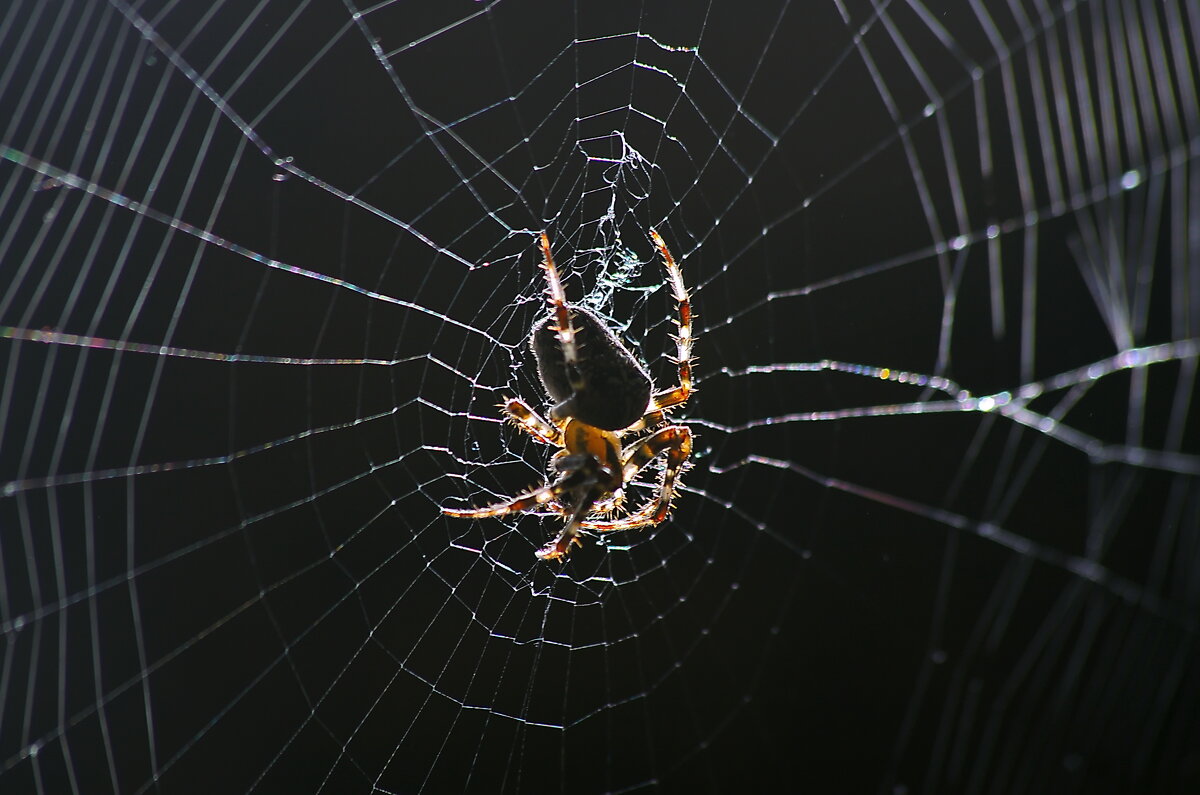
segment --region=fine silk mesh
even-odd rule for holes
[[[1200,400],[1200,120],[1196,78],[1200,7],[1188,0],[811,0],[807,2],[466,2],[9,0],[0,15],[0,793],[710,792],[1061,793],[1200,791]],[[569,299],[598,313],[665,388],[675,384],[675,304],[649,233],[655,228],[679,260],[695,313],[696,395],[671,418],[691,428],[696,448],[667,522],[587,540],[560,564],[533,557],[563,524],[549,512],[464,521],[440,509],[490,505],[545,481],[551,451],[505,421],[497,404],[514,395],[549,411],[525,339],[546,306],[537,235],[548,232]],[[628,488],[629,507],[651,498],[661,460]]]

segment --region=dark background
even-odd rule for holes
[[[0,548],[0,792],[623,792],[627,791],[1194,792],[1199,786],[1200,453],[1194,408],[1199,329],[1196,11],[1188,2],[1146,3],[399,3],[361,9],[347,3],[22,2],[0,12]],[[441,517],[439,507],[493,502],[545,477],[546,450],[498,421],[497,402],[512,393],[543,405],[523,337],[544,309],[535,233],[549,231],[572,298],[586,296],[615,321],[662,386],[673,379],[671,305],[647,232],[653,225],[680,259],[697,314],[699,391],[680,415],[698,436],[694,464],[668,523],[577,549],[562,567],[533,559],[559,524],[533,515],[470,523]],[[826,360],[950,379],[944,388],[806,366]],[[984,412],[967,398],[1008,392],[1016,401]],[[622,255],[638,265],[611,290]]]

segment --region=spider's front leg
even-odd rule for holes
[[[557,495],[561,490],[560,484],[550,484],[529,491],[505,501],[484,507],[461,509],[442,507],[441,512],[445,515],[457,518],[488,518],[526,511],[537,506],[545,505],[554,501]]]
[[[566,555],[572,543],[582,546],[580,535],[581,520],[591,512],[594,504],[619,486],[619,452],[615,447],[615,436],[575,423],[563,435],[568,446],[554,457],[554,469],[561,474],[555,482],[532,490],[506,501],[489,506],[467,509],[441,508],[444,514],[457,518],[481,519],[526,511],[539,506],[547,506],[552,510],[569,518],[555,539],[541,547],[536,554],[539,559],[559,559]],[[587,451],[587,441],[598,441],[614,444],[606,464]],[[569,452],[580,448],[583,452]]]
[[[570,550],[572,544],[582,547],[582,542],[579,531],[582,518],[589,513],[595,498],[591,487],[580,489],[572,506],[567,523],[553,540],[545,544],[535,552],[537,558],[543,560],[557,560],[563,558]]]
[[[665,452],[667,456],[667,461],[657,495],[637,512],[623,518],[610,521],[593,520],[580,522],[580,528],[602,532],[625,530],[662,523],[669,512],[679,476],[692,453],[692,433],[686,426],[675,425],[663,428],[645,439],[631,445],[623,451],[623,482],[628,483],[652,460]]]

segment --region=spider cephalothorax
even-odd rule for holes
[[[529,337],[542,385],[553,404],[548,422],[519,398],[508,399],[502,407],[510,420],[536,440],[560,448],[551,461],[551,482],[500,503],[477,509],[442,509],[446,515],[462,518],[487,518],[544,507],[567,517],[562,531],[536,553],[540,559],[558,559],[567,554],[572,543],[580,544],[580,530],[604,532],[654,525],[666,519],[679,475],[692,453],[692,434],[686,426],[669,424],[664,413],[685,403],[693,391],[691,373],[692,319],[689,299],[680,270],[661,237],[652,229],[650,235],[660,253],[678,309],[676,341],[679,385],[656,393],[648,372],[597,315],[585,309],[568,304],[545,232],[540,237],[551,312],[536,322]],[[656,495],[637,511],[616,519],[601,518],[621,505],[624,487],[653,459],[665,453],[667,459]],[[627,434],[636,440],[621,447]]]

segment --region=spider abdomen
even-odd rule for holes
[[[534,326],[530,336],[530,346],[536,358],[539,376],[547,393],[555,403],[551,416],[557,419],[571,417],[594,427],[612,431],[621,430],[635,423],[645,414],[651,398],[652,384],[649,374],[609,328],[590,310],[572,306],[571,313],[578,359],[577,371],[583,386],[577,390],[572,387],[553,316],[542,318]]]

